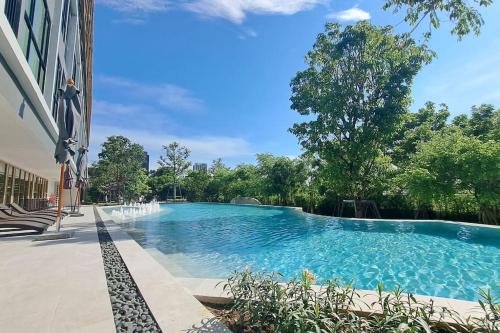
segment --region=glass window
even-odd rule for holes
[[[29,176],[28,194],[28,198],[33,198],[33,179],[34,177],[31,173]]]
[[[77,83],[77,76],[76,78],[77,68],[76,56],[75,54],[73,61],[72,78],[75,82],[76,85]]]
[[[45,72],[48,48],[50,24],[50,20],[45,0],[30,0],[27,6],[24,23],[26,26],[27,31],[26,35],[22,37],[22,46],[29,64],[42,91],[44,90]]]
[[[43,37],[44,39],[45,22],[45,18],[46,14],[44,5],[43,0],[35,1],[34,7],[34,11],[32,16],[30,16],[32,25],[32,31],[38,45],[42,45]]]
[[[12,193],[13,173],[13,167],[11,166],[7,166],[7,176],[6,178],[7,182],[6,187],[5,202],[7,203],[11,203],[12,201]]]
[[[46,198],[48,197],[48,181],[44,179],[43,186],[43,191],[42,191],[45,199]]]
[[[38,192],[39,198],[43,198],[43,179],[41,178],[39,178],[39,182],[38,184],[39,188]]]
[[[32,71],[37,79],[38,80],[40,65],[40,58],[35,56],[29,56],[28,58],[28,62],[32,70]]]
[[[4,201],[5,188],[6,182],[5,184],[6,172],[6,164],[2,162],[0,162],[0,204],[6,203]]]
[[[38,177],[34,177],[34,181],[32,182],[34,182],[33,191],[33,198],[38,198]]]
[[[9,203],[14,202],[26,208],[30,207],[30,204],[34,204],[32,199],[47,198],[48,180],[34,175],[21,169],[16,168],[3,162],[0,162],[0,203],[8,204]]]
[[[52,116],[57,123],[57,119],[59,102],[58,95],[59,97],[59,89],[62,88],[62,84],[65,80],[64,75],[61,64],[59,59],[57,59],[57,64],[56,75],[54,85],[53,103],[52,110]]]
[[[19,26],[21,7],[21,0],[7,0],[5,4],[5,7],[4,12],[16,36],[17,36]]]
[[[18,203],[19,205],[24,206],[25,194],[26,185],[25,182],[25,178],[27,173],[25,171],[21,171],[21,174],[19,180],[19,196]]]
[[[14,171],[14,175],[13,194],[13,202],[17,203],[19,202],[20,188],[20,180],[21,170],[16,168]]]
[[[69,13],[69,0],[64,0],[64,4],[62,13],[61,30],[62,36],[64,41],[66,40],[67,32],[67,25]]]

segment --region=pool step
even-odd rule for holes
[[[192,275],[176,263],[180,261],[179,256],[186,257],[186,256],[179,254],[170,255],[166,255],[157,249],[153,248],[147,248],[146,251],[159,263],[164,267],[175,277],[185,277],[189,278],[193,276]],[[187,262],[183,260],[186,258],[182,258],[182,262]]]

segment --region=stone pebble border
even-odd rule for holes
[[[98,236],[100,244],[104,267],[115,324],[117,332],[131,333],[133,332],[154,333],[158,333],[162,332],[159,326],[135,282],[108,232],[106,227],[101,218],[96,207],[94,207],[95,218]]]

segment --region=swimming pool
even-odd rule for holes
[[[375,289],[380,280],[388,290],[400,285],[405,291],[424,295],[437,296],[468,300],[476,300],[478,288],[490,288],[495,296],[500,296],[500,229],[434,222],[430,223],[412,222],[348,220],[303,213],[294,209],[220,204],[174,204],[162,206],[162,213],[141,218],[121,225],[145,249],[162,254],[163,262],[175,276],[207,278],[226,278],[232,272],[250,267],[255,271],[274,271],[282,273],[285,279],[294,278],[306,267],[318,276],[320,282],[337,276],[345,281],[354,280],[356,289]]]

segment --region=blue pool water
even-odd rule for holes
[[[174,205],[162,205],[162,213],[138,219],[122,226],[142,247],[160,251],[172,266],[174,275],[210,278],[224,278],[234,271],[250,267],[255,271],[276,271],[282,273],[286,279],[296,277],[305,267],[317,275],[320,281],[338,276],[345,281],[354,280],[357,289],[375,289],[380,280],[388,290],[401,285],[406,291],[419,294],[469,300],[476,300],[478,288],[490,288],[496,296],[500,296],[500,229],[467,226],[455,224],[382,221],[367,221],[349,220],[306,214],[292,209],[216,204],[178,204]]]

